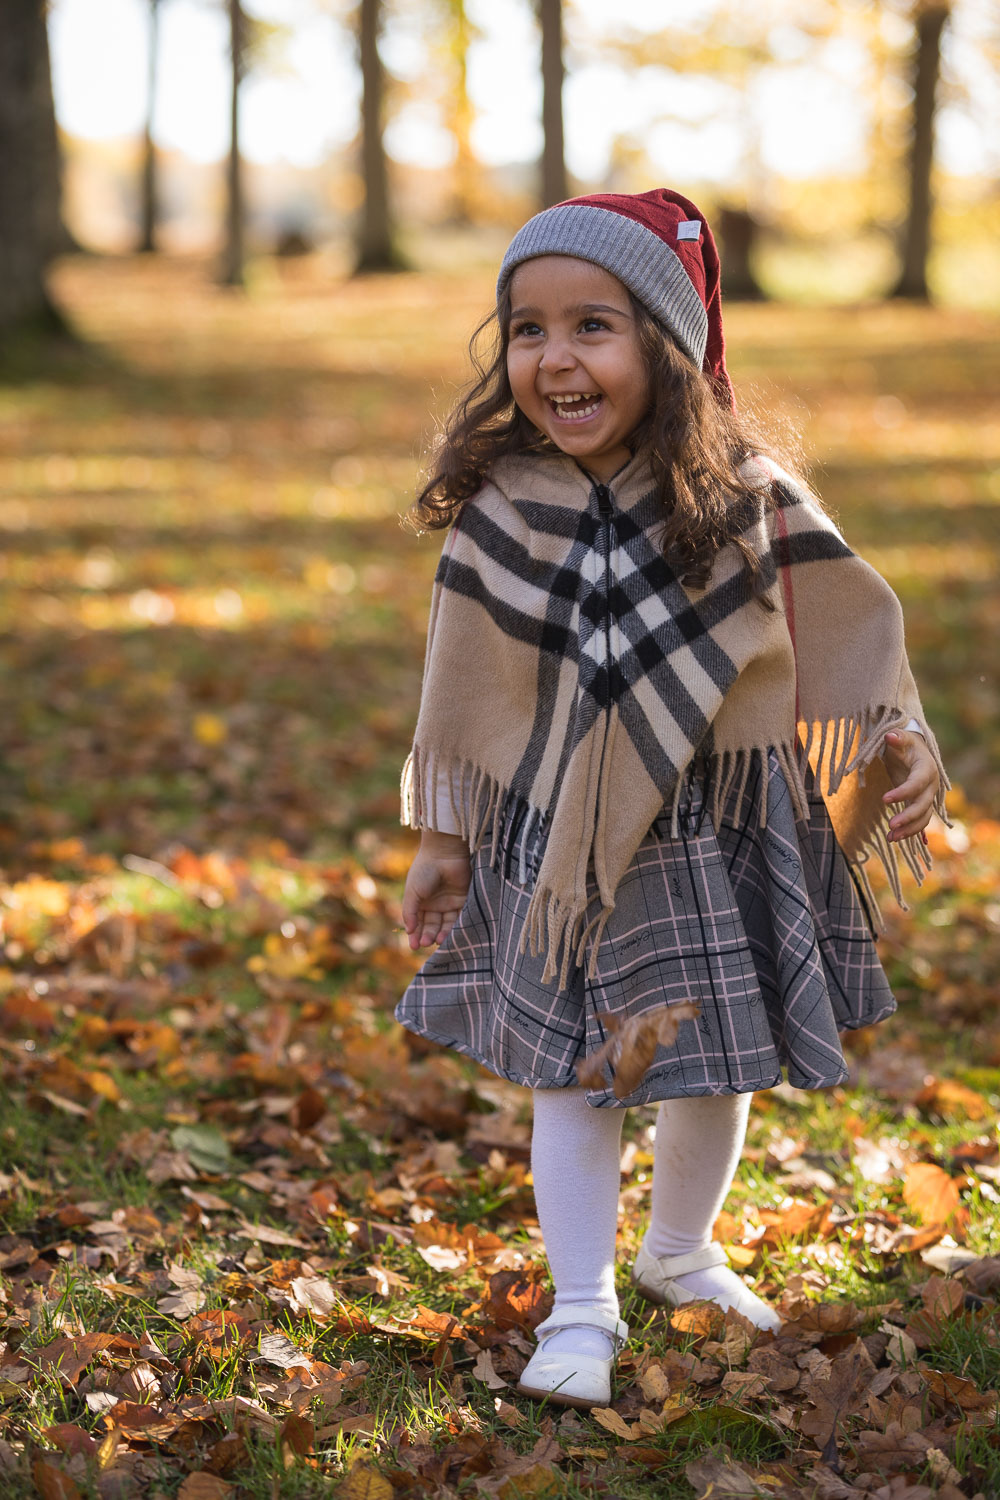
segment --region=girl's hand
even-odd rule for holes
[[[886,733],[883,759],[894,786],[884,795],[883,801],[888,804],[902,803],[905,807],[890,819],[888,838],[890,842],[897,842],[921,832],[928,823],[939,788],[939,776],[933,757],[922,736],[912,731],[902,730]]]
[[[425,830],[422,836],[420,848],[407,876],[402,912],[411,950],[442,942],[451,931],[464,905],[471,882],[471,860],[467,844],[460,836]]]

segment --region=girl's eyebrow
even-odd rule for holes
[[[608,313],[626,318],[631,316],[627,310],[606,304],[594,303],[588,303],[566,307],[561,310],[563,316],[579,316],[597,313]],[[510,315],[512,319],[532,316],[536,317],[540,315],[542,310],[532,305],[513,308]]]

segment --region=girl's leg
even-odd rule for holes
[[[557,1310],[597,1308],[615,1318],[620,1314],[614,1281],[616,1236],[620,1178],[620,1146],[624,1109],[596,1109],[587,1104],[583,1088],[533,1090],[534,1112],[531,1158],[537,1212],[555,1288],[555,1306]],[[607,1357],[612,1341],[600,1330],[574,1327],[548,1336],[547,1347],[556,1352]]]
[[[712,1241],[712,1226],[724,1202],[736,1170],[745,1137],[752,1094],[732,1095],[665,1100],[660,1103],[656,1128],[650,1223],[642,1248],[655,1259],[671,1258],[707,1248]],[[731,1268],[723,1264],[689,1272],[676,1278],[678,1286],[698,1296],[735,1309],[761,1327],[775,1327],[779,1321],[776,1314],[744,1284]]]

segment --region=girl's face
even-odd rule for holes
[[[511,314],[506,367],[515,403],[531,423],[602,483],[610,479],[631,457],[626,441],[649,408],[649,378],[629,294],[616,277],[598,266],[572,256],[546,255],[527,261],[515,270],[510,282]]]

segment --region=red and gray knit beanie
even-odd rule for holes
[[[734,404],[733,389],[726,367],[721,311],[719,258],[712,231],[699,209],[688,198],[667,188],[636,195],[596,194],[572,199],[547,209],[532,218],[516,234],[503,258],[496,291],[499,299],[516,267],[527,260],[547,254],[571,255],[594,263],[611,273],[629,289],[712,381],[714,391],[721,404]]]

